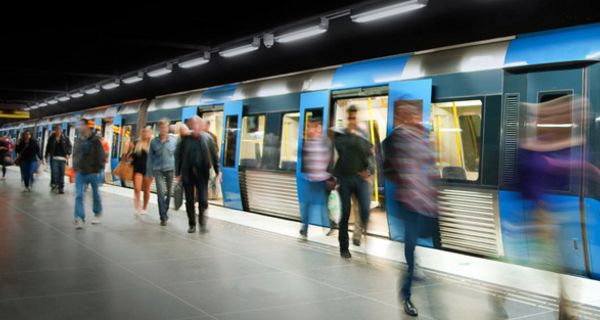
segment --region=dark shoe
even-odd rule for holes
[[[194,226],[190,226],[188,230],[188,233],[195,233],[196,231],[196,227]]]
[[[307,230],[301,229],[299,232],[299,233],[301,236],[301,238],[306,239],[307,237]]]
[[[403,303],[404,311],[407,315],[415,317],[418,316],[418,311],[416,307],[413,304],[410,299],[407,299],[403,301]]]
[[[160,226],[166,226],[167,224],[166,220],[162,220],[161,219]]]
[[[350,259],[352,257],[350,251],[346,249],[347,250],[341,250],[340,253],[341,257],[345,259]]]
[[[359,239],[353,239],[353,245],[356,246],[360,246],[361,244],[361,240]]]
[[[64,190],[60,190],[59,189],[58,194],[65,194]]]
[[[200,228],[200,233],[208,233],[208,229],[206,225],[201,225]]]

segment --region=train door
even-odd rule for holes
[[[386,195],[384,179],[382,167],[382,153],[381,142],[387,137],[388,117],[388,87],[376,87],[374,88],[367,88],[343,90],[332,92],[333,100],[332,107],[333,115],[330,121],[330,125],[336,129],[340,129],[346,127],[346,117],[348,108],[353,105],[358,109],[357,119],[359,127],[368,140],[374,145],[374,164],[375,172],[372,178],[371,203],[371,210],[367,232],[387,237],[390,237],[388,222],[388,218],[386,212]],[[359,206],[352,204],[353,211],[351,214],[350,223],[356,230],[356,223],[360,223],[356,210]]]
[[[505,77],[504,110],[504,162],[503,166],[504,184],[510,181],[510,176],[506,174],[513,168],[517,168],[516,175],[525,158],[519,159],[520,155],[516,152],[514,157],[508,158],[511,153],[506,150],[514,143],[526,149],[535,149],[545,157],[559,160],[572,164],[562,170],[560,175],[544,176],[543,189],[547,191],[543,196],[544,208],[535,210],[529,202],[523,202],[522,221],[533,228],[525,230],[527,260],[531,263],[541,262],[540,268],[551,267],[560,263],[549,264],[539,260],[547,257],[548,253],[540,251],[538,234],[534,233],[540,224],[555,224],[556,230],[555,236],[561,257],[555,260],[562,261],[562,267],[569,273],[582,274],[589,270],[589,265],[586,261],[587,242],[584,234],[585,219],[583,207],[583,193],[581,173],[574,164],[582,162],[585,157],[584,150],[583,122],[585,114],[583,100],[583,82],[586,72],[582,67],[571,69],[557,69],[529,72],[521,72],[507,73]],[[515,177],[512,183],[528,187],[527,182]]]
[[[223,127],[223,109],[222,105],[217,107],[213,107],[211,111],[202,111],[202,109],[198,109],[198,115],[209,122],[209,131],[216,141],[215,141],[220,155],[220,150],[222,145]],[[223,205],[223,201],[222,190],[221,185],[216,177],[211,170],[211,177],[209,183],[209,202],[213,204]]]

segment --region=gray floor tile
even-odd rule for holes
[[[273,267],[288,270],[298,270],[325,267],[350,265],[353,262],[343,259],[337,255],[321,252],[307,248],[297,247],[296,248],[285,250],[278,250],[270,252],[261,252],[255,253],[243,252],[242,255],[262,262]]]

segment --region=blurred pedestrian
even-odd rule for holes
[[[166,226],[168,218],[168,212],[172,191],[172,184],[174,176],[174,167],[175,163],[174,156],[177,144],[177,138],[169,133],[169,119],[161,119],[158,124],[159,130],[159,136],[152,139],[149,148],[146,176],[154,177],[156,186],[160,221],[161,226]]]
[[[36,169],[38,160],[41,159],[39,146],[36,140],[32,136],[31,132],[29,130],[25,130],[22,135],[22,138],[16,147],[17,157],[14,163],[20,166],[21,177],[24,184],[24,191],[31,192],[31,188],[33,183],[33,176]]]
[[[63,135],[62,129],[62,125],[55,125],[54,130],[47,142],[45,155],[44,159],[48,159],[51,170],[51,185],[52,191],[60,194],[64,194],[64,180],[66,164],[67,163],[72,152],[72,148],[70,140]]]
[[[0,177],[0,181],[5,180],[6,173],[7,171],[6,167],[12,164],[12,158],[10,154],[12,150],[12,145],[9,139],[5,136],[0,136],[0,165],[2,168],[2,176]]]
[[[147,214],[147,207],[150,197],[150,188],[152,183],[153,177],[147,175],[148,155],[153,132],[150,127],[145,127],[142,131],[140,137],[134,146],[133,151],[131,154],[132,164],[134,171],[133,183],[134,185],[134,207],[136,214]],[[143,198],[141,208],[140,205],[140,193],[143,193]]]

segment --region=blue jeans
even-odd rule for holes
[[[51,160],[50,164],[51,166],[51,184],[52,186],[56,186],[61,192],[64,188],[65,165],[65,161],[61,160]]]
[[[172,183],[174,174],[173,170],[167,171],[158,171],[156,170],[153,172],[156,186],[160,220],[165,222],[168,218],[168,211],[171,197],[172,193]]]
[[[21,161],[19,167],[20,165],[20,170],[22,179],[24,183],[25,187],[30,188],[33,183],[33,176],[36,169],[37,163],[37,161]]]
[[[307,181],[307,185],[308,187],[306,191],[307,192],[306,197],[307,201],[301,204],[301,213],[302,231],[305,232],[307,231],[311,213],[315,213],[319,214],[318,218],[322,219],[322,225],[326,225],[328,221],[327,206],[327,193],[326,186],[324,181]]]
[[[342,208],[342,216],[339,225],[339,235],[338,239],[340,244],[340,251],[349,250],[348,224],[351,210],[351,199],[353,194],[356,195],[358,202],[360,215],[363,228],[366,230],[367,228],[370,210],[371,185],[367,180],[357,175],[352,176],[341,176],[337,177],[339,185],[339,191]]]
[[[84,174],[77,172],[75,180],[76,190],[75,218],[80,218],[85,222],[85,213],[84,204],[85,192],[84,187],[89,184],[91,186],[93,194],[93,211],[96,217],[102,215],[102,205],[99,190],[99,184],[98,173]]]

